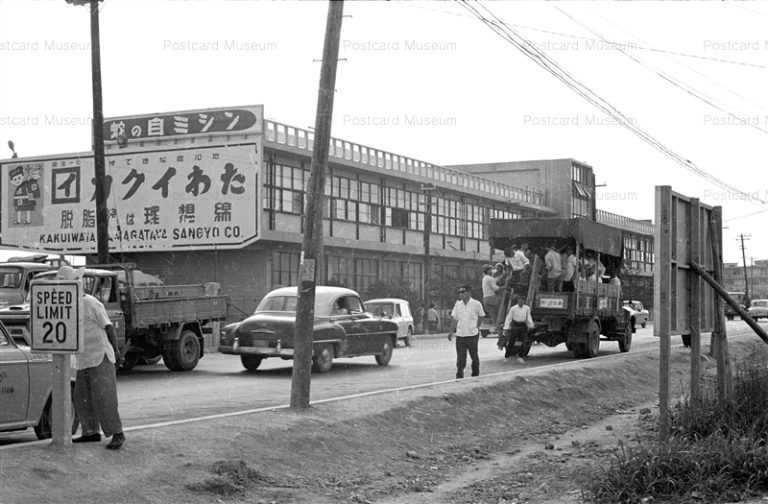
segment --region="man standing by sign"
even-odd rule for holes
[[[73,443],[96,442],[101,440],[100,427],[106,436],[113,437],[106,448],[115,450],[121,448],[125,441],[118,409],[118,400],[116,386],[116,362],[121,359],[117,345],[116,334],[104,306],[95,297],[84,293],[82,300],[84,319],[83,347],[76,356],[77,375],[74,393],[75,408],[82,424],[82,436],[73,439]],[[62,266],[58,272],[58,279],[63,280],[77,280],[83,274],[68,266]]]

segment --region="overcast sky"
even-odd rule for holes
[[[675,190],[724,208],[725,261],[741,261],[737,233],[751,234],[746,258],[768,259],[767,211],[748,218],[737,218],[767,208],[706,181],[660,153],[582,99],[453,2],[350,2],[345,6],[332,135],[437,164],[452,164],[570,157],[593,165],[599,185],[597,207],[636,218],[653,218],[654,185],[671,185]],[[759,199],[768,201],[768,97],[768,5],[744,2],[670,3],[638,2],[561,3],[493,2],[487,6],[576,77],[658,140],[705,171]],[[266,117],[300,127],[313,126],[327,4],[236,0],[105,0],[101,12],[101,43],[105,116],[263,103]],[[0,158],[11,157],[4,143],[12,138],[20,157],[90,150],[91,91],[88,7],[69,6],[64,0],[0,0]],[[618,43],[640,63],[598,39],[598,35]],[[676,81],[684,90],[657,76],[657,71]],[[720,110],[691,96],[701,94]]]

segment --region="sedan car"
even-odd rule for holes
[[[369,300],[364,303],[365,309],[375,316],[388,319],[398,324],[398,332],[397,339],[404,341],[405,346],[411,346],[414,330],[414,320],[410,310],[409,302],[407,300],[398,298],[379,298]]]
[[[32,427],[39,439],[51,438],[51,422],[52,366],[51,354],[32,353],[28,347],[13,340],[0,322],[0,431],[18,431]],[[73,414],[73,434],[78,425],[77,416]]]
[[[643,328],[646,327],[649,316],[649,311],[643,307],[642,302],[634,300],[629,301],[625,300],[623,303],[623,308],[629,313],[631,318],[634,319],[633,325],[639,325]]]
[[[755,320],[759,320],[761,318],[768,318],[768,299],[753,299],[747,313]]]
[[[313,342],[313,371],[321,373],[331,370],[334,358],[373,355],[380,366],[388,365],[397,340],[398,326],[395,322],[365,312],[359,296],[355,291],[341,287],[317,286],[315,296]],[[261,301],[252,315],[243,321],[222,328],[218,350],[222,353],[240,355],[241,361],[246,370],[255,372],[264,358],[279,357],[292,360],[294,353],[294,335],[298,287],[282,287],[269,292]]]

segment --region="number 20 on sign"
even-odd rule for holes
[[[31,335],[31,347],[32,351],[70,353],[80,351],[82,343],[83,317],[81,298],[82,294],[82,284],[76,280],[38,280],[30,283]]]

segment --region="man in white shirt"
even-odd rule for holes
[[[546,280],[546,291],[551,292],[556,292],[560,291],[560,284],[562,273],[561,256],[555,249],[555,245],[549,245],[547,253],[545,255],[545,265],[547,273]]]
[[[83,331],[83,345],[75,358],[77,373],[73,397],[74,405],[82,426],[82,436],[73,439],[73,443],[97,442],[101,441],[100,429],[108,437],[113,437],[106,447],[113,450],[120,449],[125,441],[120,417],[118,411],[118,399],[116,385],[116,366],[122,359],[119,353],[115,331],[103,304],[94,297],[85,293],[81,300],[84,324]],[[57,277],[62,280],[79,280],[82,275],[82,270],[78,271],[66,264],[59,269]]]
[[[472,376],[479,376],[479,361],[478,350],[479,328],[482,319],[485,315],[482,305],[479,301],[471,297],[471,288],[467,285],[462,285],[457,291],[459,298],[455,304],[451,313],[452,327],[447,338],[450,342],[455,334],[456,338],[457,366],[456,379],[463,378],[466,365],[466,354],[468,350],[472,361],[471,368]]]
[[[565,292],[573,292],[575,289],[575,281],[577,277],[578,261],[573,248],[569,246],[566,250],[567,257],[565,267],[565,273],[564,273],[562,289]]]
[[[522,352],[525,343],[528,337],[528,331],[534,328],[535,325],[532,318],[530,307],[526,305],[522,296],[517,296],[513,300],[515,303],[509,310],[503,326],[506,343],[505,359],[510,359],[513,353],[513,347],[518,346],[518,353],[517,362],[524,363]]]
[[[499,301],[497,293],[501,288],[497,285],[497,278],[493,275],[494,269],[493,265],[488,264],[483,267],[484,274],[482,279],[483,307],[490,319],[492,324],[496,323]]]

